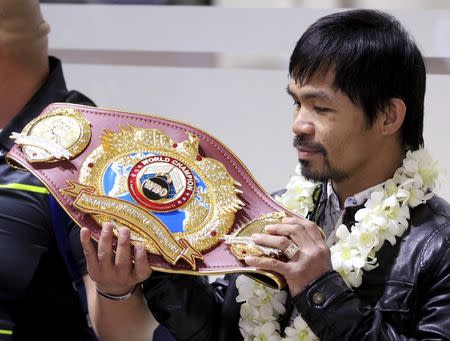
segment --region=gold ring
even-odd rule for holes
[[[300,249],[299,246],[294,243],[291,243],[286,249],[284,252],[285,256],[289,259],[292,259],[295,255]]]

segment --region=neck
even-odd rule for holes
[[[377,152],[377,157],[372,156],[371,162],[367,162],[363,168],[364,169],[359,169],[352,175],[340,181],[332,181],[333,189],[339,198],[340,208],[344,206],[345,199],[369,188],[384,182],[389,179],[392,178],[395,172],[402,164],[403,159],[405,155],[402,147],[400,143],[393,143]]]
[[[5,61],[0,60],[0,129],[4,128],[7,124],[26,104],[39,89],[47,77],[49,72],[49,68],[48,64],[40,70],[34,70],[31,73],[26,67],[14,65]]]

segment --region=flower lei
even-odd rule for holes
[[[340,225],[336,231],[337,242],[330,249],[333,269],[339,273],[349,287],[359,287],[362,282],[363,271],[370,271],[378,266],[377,262],[376,253],[383,245],[386,240],[394,246],[397,237],[401,237],[409,226],[410,209],[424,203],[432,197],[438,175],[438,166],[426,150],[422,149],[413,152],[408,151],[401,167],[397,169],[393,177],[375,188],[363,208],[357,211],[355,217],[356,223],[348,229],[344,224]],[[297,341],[318,340],[300,315],[295,318],[292,325],[285,329],[286,337],[281,337],[279,330],[278,316],[285,313],[286,292],[270,288],[255,281],[245,276],[239,276],[236,282],[239,293],[235,301],[242,302],[239,326],[244,340],[263,341]],[[313,210],[314,206],[312,195],[317,184],[307,180],[300,174],[297,167],[297,175],[293,176],[287,186],[287,192],[276,199],[289,209],[304,216]]]

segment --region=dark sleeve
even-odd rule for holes
[[[70,246],[73,257],[76,263],[80,273],[82,276],[87,274],[86,260],[83,251],[80,238],[80,227],[69,218],[68,217],[69,223],[69,232]]]
[[[83,251],[80,238],[80,227],[69,218],[67,219],[70,220],[69,227],[69,232],[70,246],[73,257],[75,261],[82,276],[87,274],[87,270],[85,257]],[[69,90],[64,101],[68,103],[73,103],[82,105],[95,106],[95,103],[89,98],[82,93],[75,90]]]
[[[47,253],[51,243],[51,227],[48,214],[48,195],[44,194],[21,190],[0,188],[0,310],[8,310],[9,305],[13,309],[17,302],[24,297],[27,289],[43,256]]]
[[[414,340],[420,339],[435,340],[450,340],[450,252],[448,243],[441,248],[441,254],[435,258],[434,266],[422,270],[420,276],[421,280],[412,287],[394,285],[387,283],[384,298],[392,303],[385,305],[383,301],[371,307],[364,306],[357,294],[348,288],[339,274],[333,271],[324,275],[312,283],[301,293],[294,298],[294,302],[298,310],[315,334],[322,340]],[[401,296],[416,295],[417,300],[413,307],[405,306]],[[400,331],[412,325],[410,333]],[[418,260],[414,260],[418,267],[422,265]],[[402,321],[398,322],[403,316],[410,316]]]
[[[75,90],[70,90],[68,93],[66,99],[65,97],[65,102],[67,103],[71,103],[90,106],[95,106],[95,103],[89,98],[83,94]]]
[[[157,320],[162,324],[167,327],[177,340],[203,341],[212,340],[217,340],[217,333],[218,323],[220,319],[223,296],[226,289],[226,285],[214,286],[209,284],[205,277],[167,274],[155,272],[144,284],[144,294],[146,298],[150,309]]]

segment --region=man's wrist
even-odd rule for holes
[[[139,284],[135,284],[137,285],[132,286],[129,290],[121,294],[117,294],[109,292],[99,288],[100,287],[96,286],[96,290],[97,294],[105,298],[115,301],[121,301],[129,299],[132,295],[133,293],[136,289]]]

